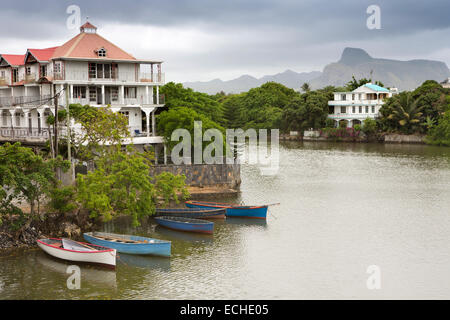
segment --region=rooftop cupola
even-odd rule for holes
[[[87,22],[80,27],[80,32],[83,33],[96,33],[97,31],[97,27],[96,27],[89,22]]]

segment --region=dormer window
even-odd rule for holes
[[[98,57],[106,57],[106,49],[102,48],[98,50],[97,53]]]

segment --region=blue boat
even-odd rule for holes
[[[214,229],[214,223],[208,221],[197,219],[187,218],[181,217],[161,216],[163,217],[155,217],[156,222],[160,225],[167,228],[176,230],[181,231],[201,233],[212,234]]]
[[[258,206],[248,206],[233,204],[212,202],[200,201],[191,201],[186,201],[186,206],[190,208],[198,208],[211,209],[226,208],[226,217],[235,217],[259,219],[266,219],[267,217],[268,205]]]
[[[99,245],[117,250],[117,252],[130,254],[147,255],[152,255],[170,257],[171,253],[171,242],[169,241],[130,235],[122,235],[110,233],[95,232],[83,233],[85,240],[93,244]]]
[[[197,208],[177,208],[161,209],[157,208],[155,217],[162,216],[166,216],[183,217],[197,219],[225,219],[226,209],[222,208],[211,209]]]

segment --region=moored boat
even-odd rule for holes
[[[52,256],[60,259],[79,262],[94,263],[108,266],[115,267],[116,263],[116,250],[111,248],[79,242],[68,239],[55,239],[49,238],[47,239],[38,239],[37,243],[40,248],[48,254]]]
[[[199,201],[195,201],[191,200],[186,202],[186,206],[190,208],[218,209],[221,208],[226,210],[226,217],[235,217],[261,219],[266,219],[267,217],[268,205],[256,206],[249,206],[234,204],[213,202]]]
[[[197,208],[170,208],[166,209],[156,209],[156,216],[166,216],[183,217],[197,219],[224,219],[226,214],[226,209],[224,208],[209,209]]]
[[[212,234],[214,229],[214,223],[208,221],[197,219],[188,218],[182,217],[177,217],[164,216],[160,217],[155,217],[155,221],[160,225],[167,228],[176,230],[181,231],[201,233]]]
[[[111,233],[95,232],[83,233],[83,235],[86,241],[98,245],[116,249],[118,253],[161,256],[170,257],[171,253],[171,242],[169,241],[137,236],[131,235],[123,235]]]

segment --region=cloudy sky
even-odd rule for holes
[[[27,48],[40,48],[61,45],[80,31],[76,29],[68,29],[66,22],[70,15],[66,11],[70,5],[80,6],[82,23],[89,17],[90,22],[98,27],[98,33],[138,58],[164,60],[163,70],[166,74],[166,80],[179,82],[218,79],[228,80],[246,74],[258,77],[268,74],[274,74],[289,69],[299,72],[317,70],[321,71],[326,64],[339,60],[342,51],[346,46],[363,48],[373,57],[407,60],[414,59],[431,59],[443,61],[450,67],[450,0],[413,1],[409,0],[341,0],[337,1],[311,0],[176,0],[153,1],[129,0],[87,1],[42,0],[38,1],[3,1],[0,13],[0,53],[24,53]],[[370,5],[378,5],[381,10],[381,30],[368,30],[366,23],[369,16],[366,11]]]

